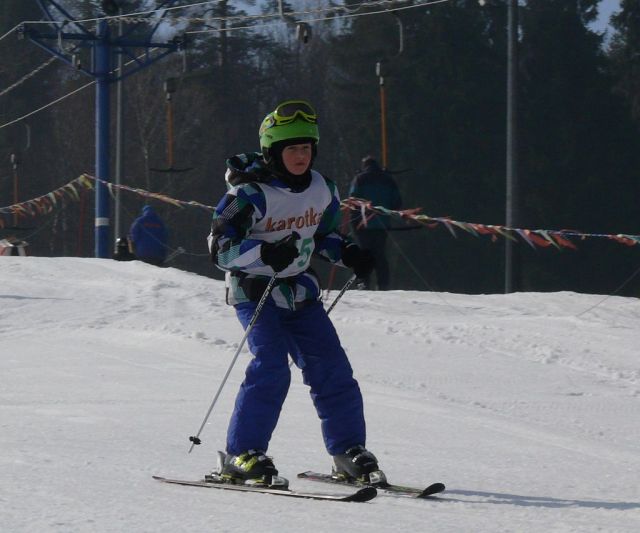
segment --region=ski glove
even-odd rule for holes
[[[291,235],[273,243],[263,243],[261,246],[261,259],[264,264],[272,267],[275,272],[280,272],[288,267],[299,254],[296,243],[300,236],[295,231]]]
[[[342,261],[344,265],[352,269],[358,279],[364,279],[372,272],[375,266],[375,258],[373,254],[370,250],[362,249],[355,244],[350,244],[342,249]]]

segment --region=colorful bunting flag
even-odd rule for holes
[[[414,208],[396,211],[379,206],[373,206],[369,200],[350,197],[342,200],[342,207],[345,211],[354,210],[362,212],[363,226],[375,215],[382,215],[396,218],[404,222],[410,221],[432,229],[443,226],[456,238],[456,227],[476,237],[489,235],[494,243],[498,237],[517,241],[517,236],[532,247],[548,248],[552,246],[559,250],[566,249],[578,250],[572,239],[605,238],[629,246],[640,245],[640,235],[619,234],[615,235],[605,234],[584,233],[574,230],[559,230],[511,228],[505,226],[457,221],[449,217],[431,217],[421,213],[422,208]],[[47,214],[71,201],[80,201],[80,191],[92,190],[98,182],[106,186],[113,197],[116,190],[123,190],[147,198],[152,198],[179,208],[196,207],[210,212],[214,212],[214,207],[194,201],[182,201],[165,195],[144,190],[110,183],[87,174],[82,175],[63,186],[42,196],[16,204],[0,208],[0,228],[6,228],[10,218],[15,217],[20,219]]]

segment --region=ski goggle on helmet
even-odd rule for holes
[[[316,143],[319,141],[319,132],[317,124],[317,115],[314,109],[308,102],[301,100],[288,100],[279,104],[276,109],[267,115],[264,119],[259,130],[260,144],[261,148],[271,148],[272,144],[276,142],[298,138],[310,140]]]

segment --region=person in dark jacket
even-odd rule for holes
[[[369,200],[373,206],[380,206],[397,211],[401,205],[401,197],[397,186],[392,176],[382,168],[372,156],[366,156],[362,161],[361,172],[356,175],[351,184],[349,194],[353,197]],[[375,258],[375,271],[378,290],[388,290],[390,282],[389,267],[385,250],[388,229],[390,224],[389,216],[375,215],[363,222],[362,213],[358,211],[352,211],[351,224],[355,239],[361,248],[371,250]],[[365,288],[374,289],[370,275],[364,281]],[[365,216],[372,214],[368,212]]]
[[[135,220],[130,228],[129,239],[135,255],[137,259],[160,267],[165,261],[167,254],[167,250],[168,233],[164,223],[151,206],[145,205],[142,211],[142,215]]]

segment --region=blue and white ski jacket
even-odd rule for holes
[[[289,236],[294,231],[300,235],[297,244],[300,255],[281,273],[270,297],[277,306],[294,310],[311,301],[319,300],[321,292],[318,278],[310,267],[311,256],[315,255],[343,267],[341,257],[343,247],[351,243],[338,230],[340,219],[340,199],[336,184],[312,169],[310,184],[303,190],[294,190],[267,170],[259,154],[242,154],[227,161],[229,168],[226,177],[230,189],[216,207],[208,240],[210,252],[215,265],[226,272],[227,302],[232,305],[259,299],[274,273],[273,269],[261,261],[261,246],[263,242],[275,242]]]

